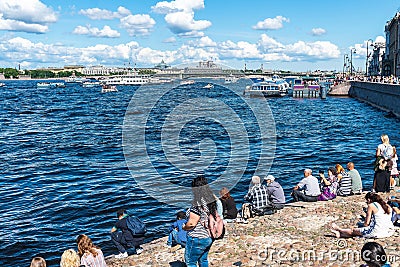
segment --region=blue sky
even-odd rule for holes
[[[264,69],[301,71],[316,70],[342,70],[344,54],[348,54],[353,46],[357,51],[353,58],[355,67],[365,69],[366,44],[368,39],[383,40],[385,23],[392,18],[400,8],[400,1],[388,0],[377,1],[367,0],[306,1],[292,0],[271,1],[267,0],[240,1],[212,0],[186,0],[164,1],[147,0],[99,1],[83,0],[79,1],[41,0],[0,0],[0,67],[16,67],[20,64],[22,69],[45,67],[61,67],[65,65],[91,65],[122,66],[129,62],[139,67],[150,67],[163,60],[171,65],[196,62],[201,60],[212,59],[218,63],[242,69],[245,63],[248,68],[258,68],[263,64]]]

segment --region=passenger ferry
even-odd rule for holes
[[[131,73],[131,74],[118,75],[109,77],[101,81],[105,84],[112,85],[141,85],[146,84],[150,82],[150,76],[148,75],[139,75],[135,73]]]
[[[254,78],[250,78],[253,82],[253,84],[245,87],[247,88],[244,91],[244,95],[248,94],[250,96],[262,96],[266,97],[275,96],[284,96],[288,94],[289,85],[285,80],[280,78],[277,76],[273,76],[272,78],[258,77]]]

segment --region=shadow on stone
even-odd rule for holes
[[[184,262],[177,260],[179,261],[174,261],[169,263],[170,265],[170,267],[184,267],[186,266]]]

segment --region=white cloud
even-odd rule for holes
[[[265,20],[257,22],[257,23],[254,27],[253,25],[253,29],[260,30],[275,30],[279,29],[283,27],[283,22],[290,22],[290,20],[289,19],[282,16],[277,16],[274,18],[266,18]]]
[[[19,21],[7,19],[3,19],[2,14],[0,14],[0,30],[17,31],[32,33],[44,33],[48,31],[48,26],[43,25],[34,23],[26,23],[22,21]]]
[[[261,38],[258,43],[260,47],[263,51],[268,50],[275,49],[273,50],[279,49],[283,49],[284,47],[285,46],[274,39],[270,37],[266,34],[262,34],[261,37]]]
[[[135,58],[136,62],[140,63],[155,64],[160,63],[163,59],[165,63],[169,64],[175,61],[177,52],[175,51],[164,51],[154,50],[150,48],[142,48],[135,53]]]
[[[165,43],[175,43],[176,42],[176,38],[174,37],[170,37],[162,41]]]
[[[213,24],[207,20],[194,20],[194,14],[195,16],[194,10],[204,9],[204,0],[176,0],[169,2],[165,1],[157,3],[152,9],[155,13],[165,14],[165,20],[168,25],[171,31],[181,37],[200,37],[204,36],[203,30],[208,28]]]
[[[312,35],[317,36],[318,36],[322,35],[326,33],[326,30],[322,28],[313,28],[311,31]]]
[[[228,40],[228,41],[223,42],[218,46],[219,48],[219,53],[225,58],[251,59],[259,59],[263,57],[257,47],[257,45],[242,41],[240,41],[237,43],[231,42],[233,41]]]
[[[309,43],[302,41],[297,42],[286,46],[285,51],[288,55],[296,56],[300,59],[307,59],[311,60],[320,59],[324,59],[339,58],[340,54],[339,48],[334,44],[327,41],[320,41]]]
[[[147,35],[154,26],[156,24],[155,20],[150,17],[149,15],[145,14],[137,14],[135,15],[129,15],[123,18],[122,17],[120,21],[121,23],[121,27],[126,29],[129,34],[129,35],[133,36],[138,35]]]
[[[16,31],[20,31],[34,33],[43,33],[48,31],[48,24],[53,23],[57,21],[57,15],[55,11],[38,0],[21,0],[17,1],[13,0],[0,0],[0,30]]]
[[[191,12],[194,10],[204,9],[204,0],[176,0],[169,2],[165,1],[159,2],[154,6],[152,8],[153,11],[157,13],[164,14],[174,13],[179,12]]]
[[[74,29],[73,33],[75,34],[82,35],[88,35],[94,37],[98,37],[115,38],[120,37],[120,33],[117,31],[112,29],[107,25],[104,26],[103,29],[99,29],[95,27],[91,27],[90,25],[86,26],[78,26]]]
[[[91,8],[84,10],[83,9],[79,11],[79,14],[86,16],[91,19],[94,20],[110,20],[118,18],[121,18],[130,15],[131,13],[129,10],[124,7],[120,6],[119,8],[118,6],[117,12],[110,11],[110,10],[95,8]]]
[[[211,26],[211,22],[206,20],[201,20],[195,21],[194,18],[194,12],[175,12],[177,13],[172,13],[168,14],[165,16],[165,20],[167,23],[172,32],[178,34],[182,34],[193,31],[200,31],[205,29]]]

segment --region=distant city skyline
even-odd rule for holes
[[[392,18],[400,8],[400,1],[386,0],[382,3],[370,0],[334,1],[297,1],[293,0],[271,1],[259,0],[249,1],[195,0],[157,1],[153,0],[94,1],[28,0],[0,0],[0,67],[7,67],[29,69],[75,65],[133,66],[142,67],[154,66],[162,61],[172,66],[204,60],[213,60],[218,63],[237,69],[243,69],[245,64],[250,69],[258,69],[262,65],[264,69],[297,71],[332,70],[340,71],[343,66],[343,58],[354,47],[357,53],[353,55],[353,64],[356,69],[365,69],[367,44],[377,40],[384,41],[384,29],[386,22]]]

